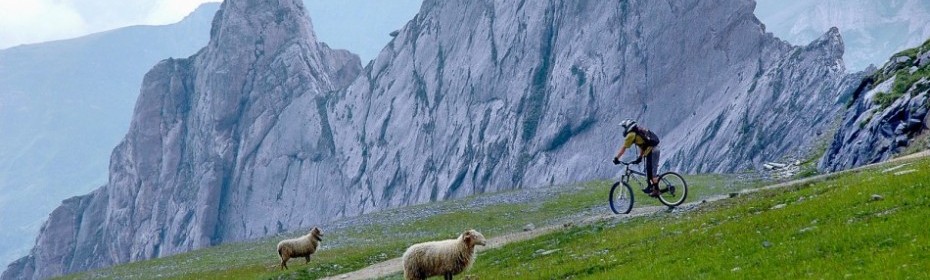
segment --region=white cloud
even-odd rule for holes
[[[212,2],[220,2],[216,0],[162,0],[157,3],[152,11],[151,11],[146,18],[146,24],[167,24],[177,22],[187,15],[203,3]]]
[[[156,25],[169,24],[179,21],[204,2],[216,2],[220,0],[0,0],[0,49],[23,44],[70,38],[126,26],[143,24]]]
[[[69,4],[58,1],[38,0],[0,0],[0,48],[26,43],[45,41],[51,38],[63,38],[76,36],[87,32],[87,26],[83,19]]]

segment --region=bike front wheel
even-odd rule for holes
[[[633,193],[631,187],[619,181],[614,183],[612,187],[610,192],[609,203],[612,211],[616,214],[628,214],[631,210],[633,205],[634,199]]]
[[[681,205],[687,197],[688,193],[688,187],[686,182],[682,176],[673,172],[668,172],[660,175],[659,184],[661,194],[658,198],[665,206],[673,207]]]

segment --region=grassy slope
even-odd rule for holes
[[[930,240],[925,223],[930,214],[930,161],[925,159],[894,171],[918,170],[899,176],[876,169],[851,174],[813,184],[761,192],[713,203],[692,213],[659,215],[631,220],[615,220],[569,229],[482,253],[470,274],[483,279],[554,279],[574,278],[597,279],[633,278],[840,278],[848,275],[857,278],[930,278]],[[525,223],[556,224],[582,216],[606,212],[607,181],[553,189],[555,194],[542,201],[512,204],[498,204],[477,209],[468,207],[476,198],[394,210],[372,216],[442,209],[456,210],[399,225],[382,225],[354,228],[327,233],[326,246],[308,266],[297,260],[290,271],[282,272],[273,269],[276,259],[273,249],[277,239],[225,245],[160,259],[135,263],[68,277],[73,278],[160,278],[169,277],[186,279],[219,278],[229,279],[300,278],[310,279],[352,271],[374,263],[399,256],[407,245],[420,241],[452,237],[465,228],[478,228],[490,237],[520,230]],[[751,185],[721,176],[688,176],[694,188],[690,202],[707,195],[731,192]],[[884,200],[869,201],[872,194],[884,195]],[[637,201],[655,204],[653,200],[640,197]],[[391,236],[388,242],[381,236]]]
[[[898,176],[875,169],[856,173],[813,184],[761,192],[715,203],[696,212],[680,215],[666,214],[623,222],[606,222],[550,234],[536,239],[509,245],[480,255],[476,264],[469,273],[483,279],[545,279],[732,278],[792,279],[796,278],[917,279],[930,279],[930,236],[926,220],[930,217],[930,160],[923,160],[896,171],[913,169],[918,171]],[[883,195],[883,200],[871,201],[872,194]],[[539,253],[546,250],[559,250],[545,256]]]
[[[320,277],[353,271],[375,263],[400,256],[407,246],[421,241],[450,238],[467,228],[477,228],[489,237],[521,231],[524,225],[531,223],[538,225],[559,224],[582,217],[609,212],[607,198],[610,182],[599,181],[570,186],[541,190],[554,193],[539,201],[519,203],[506,203],[477,208],[470,206],[478,197],[399,209],[371,215],[374,220],[406,212],[447,210],[443,213],[416,220],[400,225],[383,224],[332,231],[324,230],[325,235],[322,249],[307,266],[303,260],[292,260],[290,264],[291,270],[283,272],[274,269],[277,259],[275,243],[282,238],[265,239],[249,242],[223,245],[164,258],[122,265],[106,269],[66,276],[71,279],[98,278],[165,278],[188,279],[218,278],[229,279],[292,278],[315,279]],[[692,187],[689,202],[716,194],[721,194],[762,184],[757,182],[746,182],[723,175],[687,176]],[[657,205],[657,201],[638,193],[636,206]]]

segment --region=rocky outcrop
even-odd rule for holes
[[[845,83],[842,41],[836,28],[804,48],[792,46],[768,34],[752,14],[752,1],[690,1],[669,3],[656,1],[425,1],[420,12],[351,83],[358,61],[316,42],[303,9],[297,1],[226,0],[216,17],[209,45],[192,58],[162,61],[146,77],[129,134],[113,152],[109,184],[94,192],[62,207],[62,217],[51,218],[31,255],[12,265],[3,278],[39,278],[125,262],[163,256],[224,242],[264,236],[380,209],[501,190],[610,177],[618,170],[607,162],[621,140],[616,124],[621,118],[634,117],[661,135],[665,166],[684,171],[729,171],[750,168],[788,153],[805,154],[816,137],[809,136],[824,131],[841,106]],[[53,243],[42,238],[61,235]]]
[[[197,52],[208,42],[211,23],[220,3],[205,3],[178,23],[160,26],[131,26],[71,39],[26,45],[0,50],[0,223],[4,230],[0,232],[0,264],[4,265],[27,253],[34,243],[41,225],[64,198],[88,193],[106,183],[110,153],[126,134],[143,75],[156,63],[168,57],[187,57]]]
[[[167,255],[216,244],[233,236],[249,237],[279,232],[281,228],[273,227],[247,233],[226,230],[241,224],[226,218],[243,208],[262,209],[250,213],[287,212],[297,209],[305,220],[328,213],[315,205],[326,196],[345,196],[335,191],[316,192],[320,195],[284,198],[270,190],[289,177],[285,173],[300,168],[299,162],[320,161],[333,156],[325,152],[332,142],[320,140],[330,129],[324,125],[327,112],[316,110],[325,100],[325,96],[354,80],[362,66],[357,57],[344,51],[331,50],[315,40],[308,17],[300,1],[234,1],[225,1],[215,17],[209,45],[191,58],[163,60],[146,74],[129,131],[122,143],[112,152],[109,183],[89,195],[68,199],[51,215],[30,255],[16,262],[3,274],[3,278],[43,278],[115,264]],[[273,200],[259,203],[234,201],[238,195],[254,191]],[[303,169],[323,177],[336,168],[321,164]],[[282,162],[297,162],[289,169],[275,165]],[[307,185],[289,184],[290,188],[302,188]],[[328,185],[312,185],[319,190]],[[306,176],[294,171],[291,176]],[[265,182],[252,181],[260,176]]]
[[[861,84],[855,93],[844,116],[843,122],[818,167],[827,171],[837,171],[886,160],[905,151],[915,144],[911,140],[926,133],[928,122],[928,110],[930,110],[930,64],[923,62],[925,57],[930,57],[930,40],[924,46],[902,52],[895,56],[880,69],[873,71],[872,75],[862,80]],[[928,147],[917,146],[913,150],[921,150]]]

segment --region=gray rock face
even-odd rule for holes
[[[930,40],[919,47],[901,52],[893,57],[880,69],[872,71],[871,75],[863,79],[855,92],[833,141],[818,166],[821,170],[836,171],[886,160],[902,152],[912,144],[911,139],[927,132],[928,112],[930,108],[930,77],[927,73],[930,66],[923,61],[930,56]]]
[[[27,45],[0,50],[0,224],[4,229],[0,234],[0,264],[5,265],[27,253],[34,243],[42,222],[66,198],[87,193],[106,183],[110,153],[126,134],[143,75],[156,63],[168,57],[186,57],[195,53],[208,42],[211,21],[220,3],[207,3],[178,23],[162,26],[132,26],[72,39]]]
[[[299,171],[327,176],[335,167],[322,164],[302,167],[299,162],[320,161],[332,155],[324,152],[331,142],[317,140],[330,129],[324,126],[326,112],[316,110],[324,101],[323,96],[353,81],[361,67],[358,57],[343,51],[335,51],[315,41],[308,18],[300,1],[227,1],[216,15],[209,45],[191,58],[163,60],[146,75],[128,134],[112,154],[109,183],[88,195],[67,200],[49,217],[30,256],[16,262],[3,274],[3,278],[43,278],[120,263],[168,255],[216,244],[233,236],[256,236],[281,231],[278,226],[255,232],[227,232],[226,226],[240,225],[225,216],[253,204],[256,213],[278,213],[303,208],[298,214],[306,220],[326,212],[307,205],[327,195],[341,195],[337,192],[322,193],[316,197],[296,196],[281,200],[283,207],[276,203],[240,203],[232,200],[240,193],[260,192],[263,199],[281,197],[269,192],[271,187],[301,189],[308,185],[282,184],[290,169],[278,167],[279,162],[292,162],[293,178],[303,176]],[[257,175],[266,182],[252,184]],[[293,203],[298,197],[303,203]],[[318,189],[327,185],[314,185]]]
[[[927,51],[917,57],[916,63],[915,67],[923,67],[929,64],[930,64],[930,51]]]
[[[903,151],[909,146],[911,138],[925,132],[927,125],[929,104],[928,100],[930,81],[925,78],[914,84],[906,94],[897,99],[887,108],[883,108],[874,102],[875,96],[880,93],[889,91],[896,78],[892,78],[870,89],[868,85],[855,95],[862,97],[855,101],[845,114],[843,123],[821,161],[819,165],[820,169],[828,171],[837,171],[886,160]],[[863,84],[868,84],[871,80],[864,80]]]
[[[316,42],[302,6],[296,1],[226,0],[215,18],[209,46],[189,59],[163,61],[147,74],[129,133],[112,154],[109,183],[89,195],[68,200],[50,219],[31,255],[11,265],[2,278],[39,278],[167,255],[216,244],[304,228],[333,219],[391,207],[459,197],[477,193],[603,178],[618,172],[609,162],[621,139],[616,124],[621,118],[634,117],[663,137],[664,166],[684,171],[728,171],[749,168],[787,153],[804,153],[837,112],[848,84],[842,61],[843,45],[836,28],[806,47],[794,47],[767,34],[752,14],[752,1],[691,1],[668,3],[653,1],[426,1],[421,11],[356,79],[358,59]]]
[[[839,94],[847,85],[841,59],[843,46],[836,28],[807,47],[793,47],[765,33],[760,23],[751,14],[753,3],[660,5],[649,1],[621,3],[591,1],[582,3],[547,2],[464,4],[453,1],[427,1],[421,13],[409,23],[338,102],[332,120],[352,134],[339,137],[359,142],[337,141],[347,153],[346,169],[361,194],[348,204],[373,209],[518,187],[570,182],[610,176],[617,170],[606,162],[616,152],[620,136],[616,126],[620,119],[633,116],[663,136],[664,166],[684,171],[728,171],[749,168],[787,153],[803,154],[816,137],[807,136],[822,131],[836,113]]]

